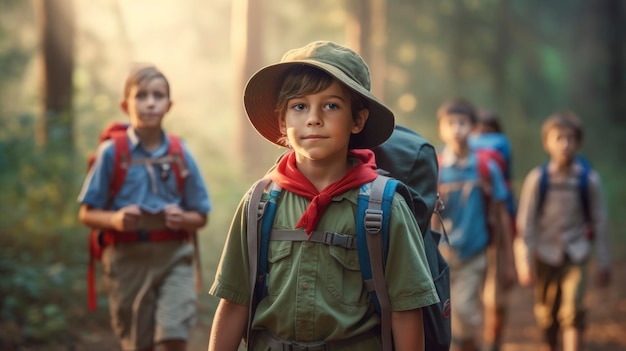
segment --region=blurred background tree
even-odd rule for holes
[[[584,151],[602,175],[608,200],[616,256],[622,257],[625,242],[618,229],[626,226],[623,180],[626,176],[623,158],[626,106],[625,36],[626,6],[623,1],[457,0],[433,1],[395,0],[322,0],[314,2],[239,0],[188,1],[160,0],[32,0],[0,0],[0,194],[0,346],[30,343],[63,344],[86,337],[86,325],[108,326],[105,307],[95,315],[86,315],[85,284],[87,230],[77,222],[75,200],[83,180],[86,156],[95,150],[98,132],[111,121],[126,119],[118,107],[123,82],[133,62],[154,62],[170,78],[174,107],[164,122],[167,130],[183,136],[197,159],[216,205],[209,226],[202,231],[201,241],[206,283],[212,280],[233,211],[244,192],[271,165],[281,150],[264,141],[247,123],[242,103],[242,91],[247,78],[261,66],[278,61],[284,52],[314,40],[332,40],[349,46],[360,52],[371,67],[372,88],[395,112],[397,121],[421,132],[439,147],[434,112],[444,99],[461,95],[481,106],[498,112],[513,143],[515,155],[514,173],[516,189],[530,168],[546,160],[538,135],[543,119],[556,110],[571,109],[580,115],[585,125]],[[215,301],[202,295],[202,323],[210,323]]]

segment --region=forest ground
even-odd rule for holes
[[[626,270],[619,270],[626,262],[626,258],[622,258],[612,264],[612,284],[607,289],[600,289],[590,284],[588,291],[586,301],[588,308],[589,325],[585,336],[587,344],[586,351],[611,351],[626,350]],[[510,315],[505,337],[504,351],[534,351],[538,349],[539,334],[535,326],[532,311],[532,290],[528,288],[517,287],[511,292],[509,310]],[[73,326],[67,342],[62,345],[34,345],[24,346],[15,350],[24,351],[113,351],[119,349],[107,322],[94,319],[92,324],[82,321]],[[203,351],[207,350],[208,337],[210,329],[211,313],[201,306],[199,320],[193,331],[188,347],[188,351]],[[593,282],[595,267],[591,266],[589,281]],[[200,301],[208,301],[214,297],[201,297]]]

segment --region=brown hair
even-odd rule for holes
[[[502,133],[503,131],[500,123],[499,116],[494,112],[487,110],[479,110],[477,114],[477,122],[485,128],[495,133]]]
[[[144,82],[146,82],[156,78],[161,78],[165,81],[166,87],[167,96],[170,97],[170,88],[169,83],[167,79],[163,73],[153,65],[138,65],[132,69],[127,78],[125,82],[124,88],[123,92],[124,92],[123,98],[126,99],[129,97],[130,91],[133,86],[138,86]]]
[[[545,143],[547,135],[549,131],[555,128],[571,128],[574,132],[577,140],[579,144],[581,143],[583,138],[582,123],[577,115],[570,111],[561,111],[553,114],[548,117],[544,122],[542,126],[542,141]]]
[[[329,74],[317,68],[306,65],[301,66],[297,66],[287,71],[278,90],[275,108],[278,117],[282,117],[287,109],[287,104],[289,100],[320,92],[328,88],[334,82],[338,82],[344,92],[350,96],[352,120],[356,120],[360,111],[364,109],[368,109],[368,101]],[[281,143],[287,145],[286,138],[281,138]]]
[[[476,124],[477,120],[476,109],[473,104],[466,100],[461,98],[455,98],[445,102],[441,105],[437,111],[437,119],[440,120],[444,117],[448,115],[457,114],[465,115],[469,117],[472,124]]]

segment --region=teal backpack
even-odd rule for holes
[[[277,205],[282,189],[277,184],[266,178],[257,182],[251,190],[247,205],[248,254],[250,269],[250,281],[252,301],[249,309],[247,339],[251,337],[251,323],[257,305],[267,294],[268,256],[270,240],[311,241],[357,250],[364,284],[381,319],[381,334],[384,351],[394,350],[391,328],[391,309],[384,276],[384,271],[389,239],[388,225],[393,197],[396,192],[402,195],[413,212],[422,232],[426,256],[440,303],[422,308],[425,343],[425,351],[449,351],[451,337],[449,269],[437,246],[442,235],[430,229],[430,218],[438,202],[437,189],[437,163],[434,148],[420,136],[407,128],[397,126],[391,138],[383,145],[375,149],[380,175],[373,181],[361,186],[358,198],[356,223],[357,229],[356,241],[354,236],[340,233],[315,231],[309,237],[301,230],[272,230]],[[385,175],[396,176],[400,181]],[[415,185],[410,188],[405,183]]]

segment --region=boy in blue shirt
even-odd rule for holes
[[[503,223],[511,223],[505,206],[506,190],[502,175],[496,163],[490,159],[486,161],[490,180],[480,178],[478,154],[469,147],[468,139],[476,123],[476,111],[472,104],[462,99],[454,99],[444,103],[437,112],[440,137],[445,146],[439,157],[439,192],[444,205],[441,215],[444,226],[448,232],[450,243],[441,242],[440,247],[449,264],[451,272],[452,330],[452,351],[474,351],[478,348],[477,335],[482,324],[482,311],[481,296],[487,264],[486,251],[489,241],[489,226],[499,226],[493,233],[500,234],[505,242],[511,243],[510,230]],[[502,279],[511,283],[514,281],[514,272],[512,250],[507,252],[507,265],[503,271]],[[489,215],[493,215],[493,220],[489,220]],[[437,228],[437,220],[432,224]]]
[[[162,130],[162,120],[171,107],[169,83],[163,74],[152,65],[133,70],[126,81],[121,108],[130,118],[130,125],[126,131],[128,147],[130,154],[123,183],[113,198],[111,186],[115,176],[115,169],[119,168],[114,142],[110,140],[101,143],[97,151],[95,162],[89,171],[78,199],[80,203],[79,220],[88,226],[101,229],[100,240],[107,244],[102,255],[102,260],[108,294],[112,327],[124,350],[142,350],[185,351],[187,338],[195,319],[196,307],[196,296],[192,263],[194,250],[190,235],[206,224],[211,205],[208,193],[192,155],[183,143],[182,148],[185,163],[184,186],[180,194],[168,153],[173,140]]]
[[[505,248],[502,242],[492,240],[487,249],[487,269],[483,292],[484,316],[483,339],[485,351],[499,351],[500,349],[505,328],[508,294],[512,285],[503,286],[498,277],[503,268],[505,255],[504,251],[511,248]],[[512,165],[512,149],[509,139],[502,129],[499,117],[495,112],[480,109],[477,113],[477,122],[473,133],[469,139],[470,148],[474,150],[490,150],[500,155],[503,162],[500,166],[503,174],[507,192],[506,206],[510,216],[510,223],[513,237],[515,233],[515,220],[516,206],[515,199],[511,185]]]

